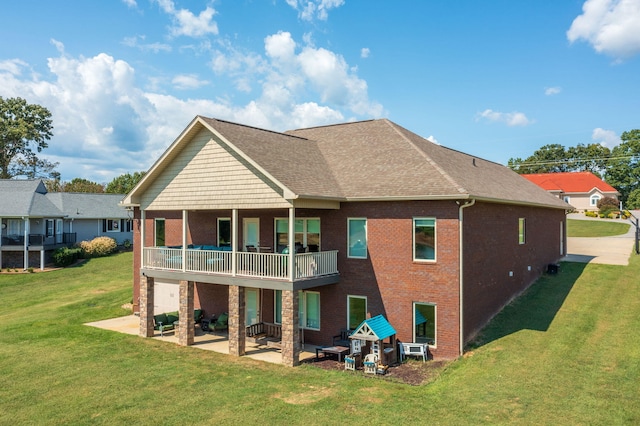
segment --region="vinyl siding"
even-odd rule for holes
[[[251,208],[276,208],[289,207],[289,203],[282,198],[281,190],[245,160],[226,149],[223,143],[215,139],[211,133],[203,129],[185,147],[151,185],[141,199],[141,208],[149,210],[161,210],[166,209],[181,210]]]

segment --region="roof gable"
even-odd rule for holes
[[[377,316],[364,320],[351,334],[349,337],[359,339],[371,341],[383,340],[391,336],[396,334],[396,331],[382,315],[377,315]]]

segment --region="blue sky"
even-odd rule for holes
[[[559,143],[567,147],[596,142],[615,147],[622,132],[640,127],[640,0],[489,0],[358,1],[354,0],[114,0],[94,2],[83,0],[23,0],[3,5],[0,30],[0,97],[19,97],[47,107],[53,113],[54,135],[42,156],[59,164],[63,181],[80,177],[103,183],[123,173],[146,170],[197,114],[280,131],[332,123],[385,117],[436,143],[503,164],[513,157],[526,157],[545,144]]]

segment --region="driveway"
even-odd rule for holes
[[[631,224],[629,231],[623,235],[608,237],[567,237],[567,250],[568,254],[561,260],[572,262],[605,264],[614,265],[628,265],[630,256],[635,254],[634,250],[635,238],[635,227],[630,220],[624,220],[620,219],[615,221]],[[567,219],[590,220],[601,220],[603,219],[591,218],[586,217],[582,214],[568,214]],[[640,211],[633,211],[634,217],[640,217]]]

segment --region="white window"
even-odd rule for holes
[[[348,236],[348,242],[347,240],[348,249],[347,256],[350,258],[354,258],[367,259],[367,218],[347,218]]]
[[[165,219],[155,219],[154,223],[155,227],[154,232],[154,244],[156,247],[165,246]]]
[[[7,231],[7,235],[22,235],[24,231],[23,232],[24,228],[23,225],[24,221],[19,219],[8,219],[7,223],[8,225]]]
[[[563,199],[565,202],[570,204],[570,196],[564,196]]]
[[[436,346],[436,305],[428,303],[416,303],[413,304],[414,307],[413,312],[413,328],[414,342],[419,343],[427,343],[432,346]]]
[[[55,221],[51,219],[47,219],[45,222],[46,228],[46,237],[50,237],[54,236],[54,231],[55,233],[54,226]]]
[[[318,292],[302,291],[298,291],[299,303],[299,326],[305,329],[320,330],[320,295]],[[282,322],[282,290],[275,290],[274,311],[274,323],[281,324]]]
[[[108,232],[121,232],[120,225],[120,219],[106,219],[106,227],[105,231]]]
[[[298,249],[305,248],[310,252],[316,252],[320,251],[320,218],[295,219],[295,244]],[[275,220],[275,233],[276,249],[280,254],[288,245],[288,219],[279,218]]]
[[[218,218],[217,223],[218,227],[217,225],[218,246],[222,247],[231,245],[231,218]]]
[[[595,194],[590,197],[590,205],[593,206],[597,206],[598,202],[601,198],[602,197],[598,194]]]
[[[416,261],[436,261],[436,218],[414,218],[413,221],[414,232],[413,237],[413,259]]]
[[[525,244],[526,240],[526,225],[525,218],[519,218],[518,223],[518,240],[519,244]]]
[[[299,324],[301,328],[316,330],[320,330],[320,295],[318,292],[304,291],[299,291]]]
[[[363,296],[352,296],[347,296],[348,301],[347,306],[348,311],[347,314],[348,322],[347,327],[349,330],[353,330],[357,328],[366,318],[367,308],[367,298]]]

